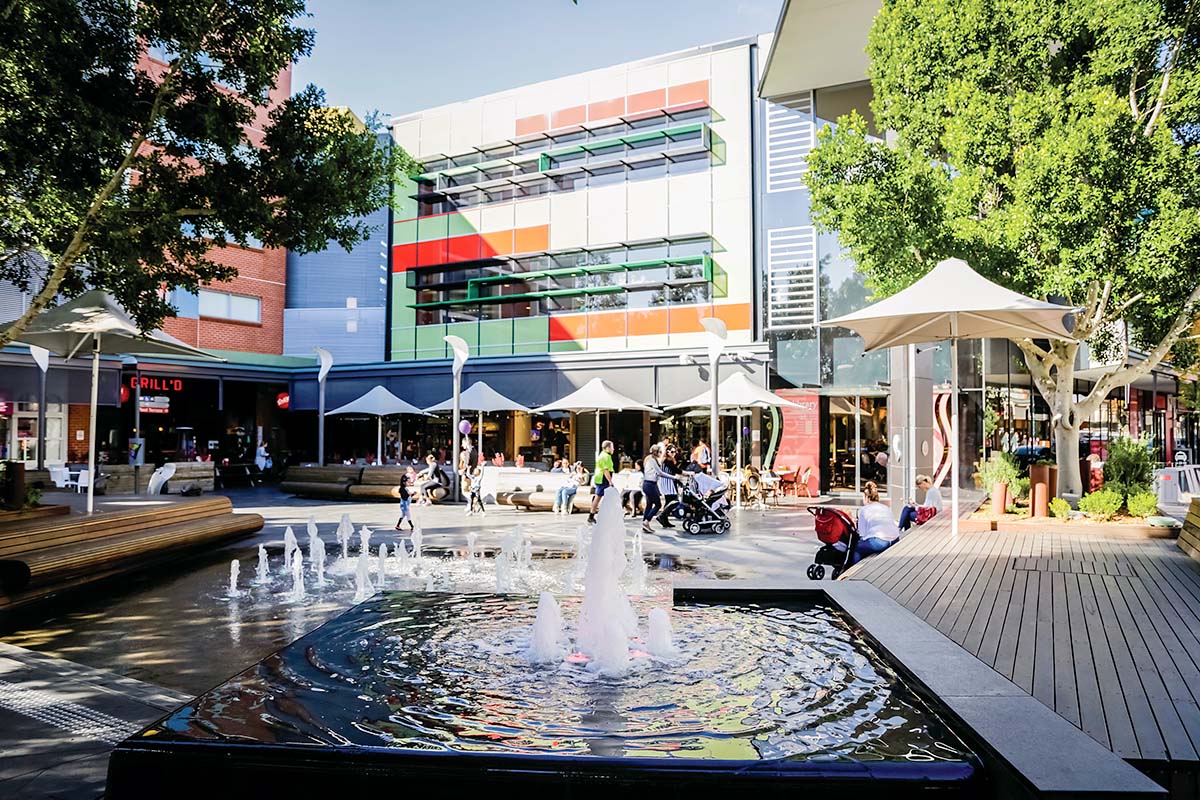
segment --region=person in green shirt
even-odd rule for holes
[[[604,440],[601,445],[601,449],[597,456],[592,485],[591,509],[588,518],[588,523],[595,523],[595,515],[598,510],[600,501],[606,490],[611,486],[614,469],[612,454],[615,446],[611,440]]]

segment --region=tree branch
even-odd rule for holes
[[[1171,75],[1176,63],[1189,27],[1195,4],[1195,0],[1189,0],[1183,23],[1183,29],[1176,38],[1166,65],[1155,104],[1143,132],[1144,137],[1150,137],[1163,109]]]
[[[1135,65],[1132,69],[1129,91],[1129,100],[1131,113],[1135,122],[1141,122],[1142,113],[1139,107],[1137,97],[1137,79],[1140,73],[1139,68]]]
[[[1123,356],[1120,367],[1104,376],[1096,384],[1092,393],[1103,397],[1116,388],[1126,385],[1150,372],[1164,360],[1185,332],[1191,329],[1195,321],[1197,307],[1200,302],[1200,284],[1192,290],[1168,332],[1153,350],[1141,361],[1132,365],[1124,366],[1129,354],[1128,333],[1123,341]]]

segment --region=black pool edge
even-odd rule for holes
[[[1169,793],[1151,779],[982,662],[867,581],[821,581],[687,580],[674,584],[674,602],[768,602],[795,599],[816,600],[825,599],[845,613],[937,709],[958,723],[959,732],[985,757],[999,797],[1019,796],[1053,798],[1164,798]]]

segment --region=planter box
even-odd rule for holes
[[[1077,534],[1089,534],[1111,536],[1126,536],[1136,538],[1176,538],[1179,534],[1179,529],[1154,526],[1144,523],[1130,523],[1079,521],[1066,522],[1052,518],[1038,518],[1018,520],[996,519],[994,529],[999,532]]]

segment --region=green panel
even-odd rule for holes
[[[479,323],[475,322],[459,322],[445,325],[445,335],[455,335],[461,337],[467,344],[471,352],[476,352],[479,341]],[[447,347],[447,356],[451,355]]]
[[[542,342],[515,343],[512,350],[516,354],[529,354],[544,353],[548,352],[548,341],[540,341]]]
[[[724,298],[728,296],[728,274],[714,262],[712,262],[712,274],[711,281],[713,288],[713,293],[715,298]]]
[[[448,227],[448,215],[438,215],[440,216],[427,217],[421,218],[418,222],[418,232],[417,241],[421,242],[447,238]]]
[[[448,236],[452,237],[459,236],[476,234],[478,232],[465,216],[459,213],[455,212],[446,215]]]
[[[511,353],[513,340],[513,327],[512,320],[489,320],[479,322],[479,353],[484,354],[506,354]]]
[[[526,344],[533,343],[542,345],[542,352],[549,337],[549,316],[534,317],[513,319],[513,338],[514,342]]]
[[[446,358],[447,350],[444,340],[446,333],[444,324],[418,326],[416,330],[416,349],[418,358]]]
[[[413,218],[418,215],[418,201],[408,196],[415,193],[417,189],[416,182],[401,176],[396,182],[393,200],[393,214],[395,219],[404,219]]]
[[[399,361],[404,361],[412,359],[414,355],[416,339],[416,327],[393,327],[391,334],[391,351],[390,360]]]
[[[418,222],[415,218],[398,221],[393,224],[393,245],[399,245],[415,243],[417,241],[418,227]]]
[[[568,352],[583,351],[584,345],[581,341],[555,341],[549,342],[549,352]]]

